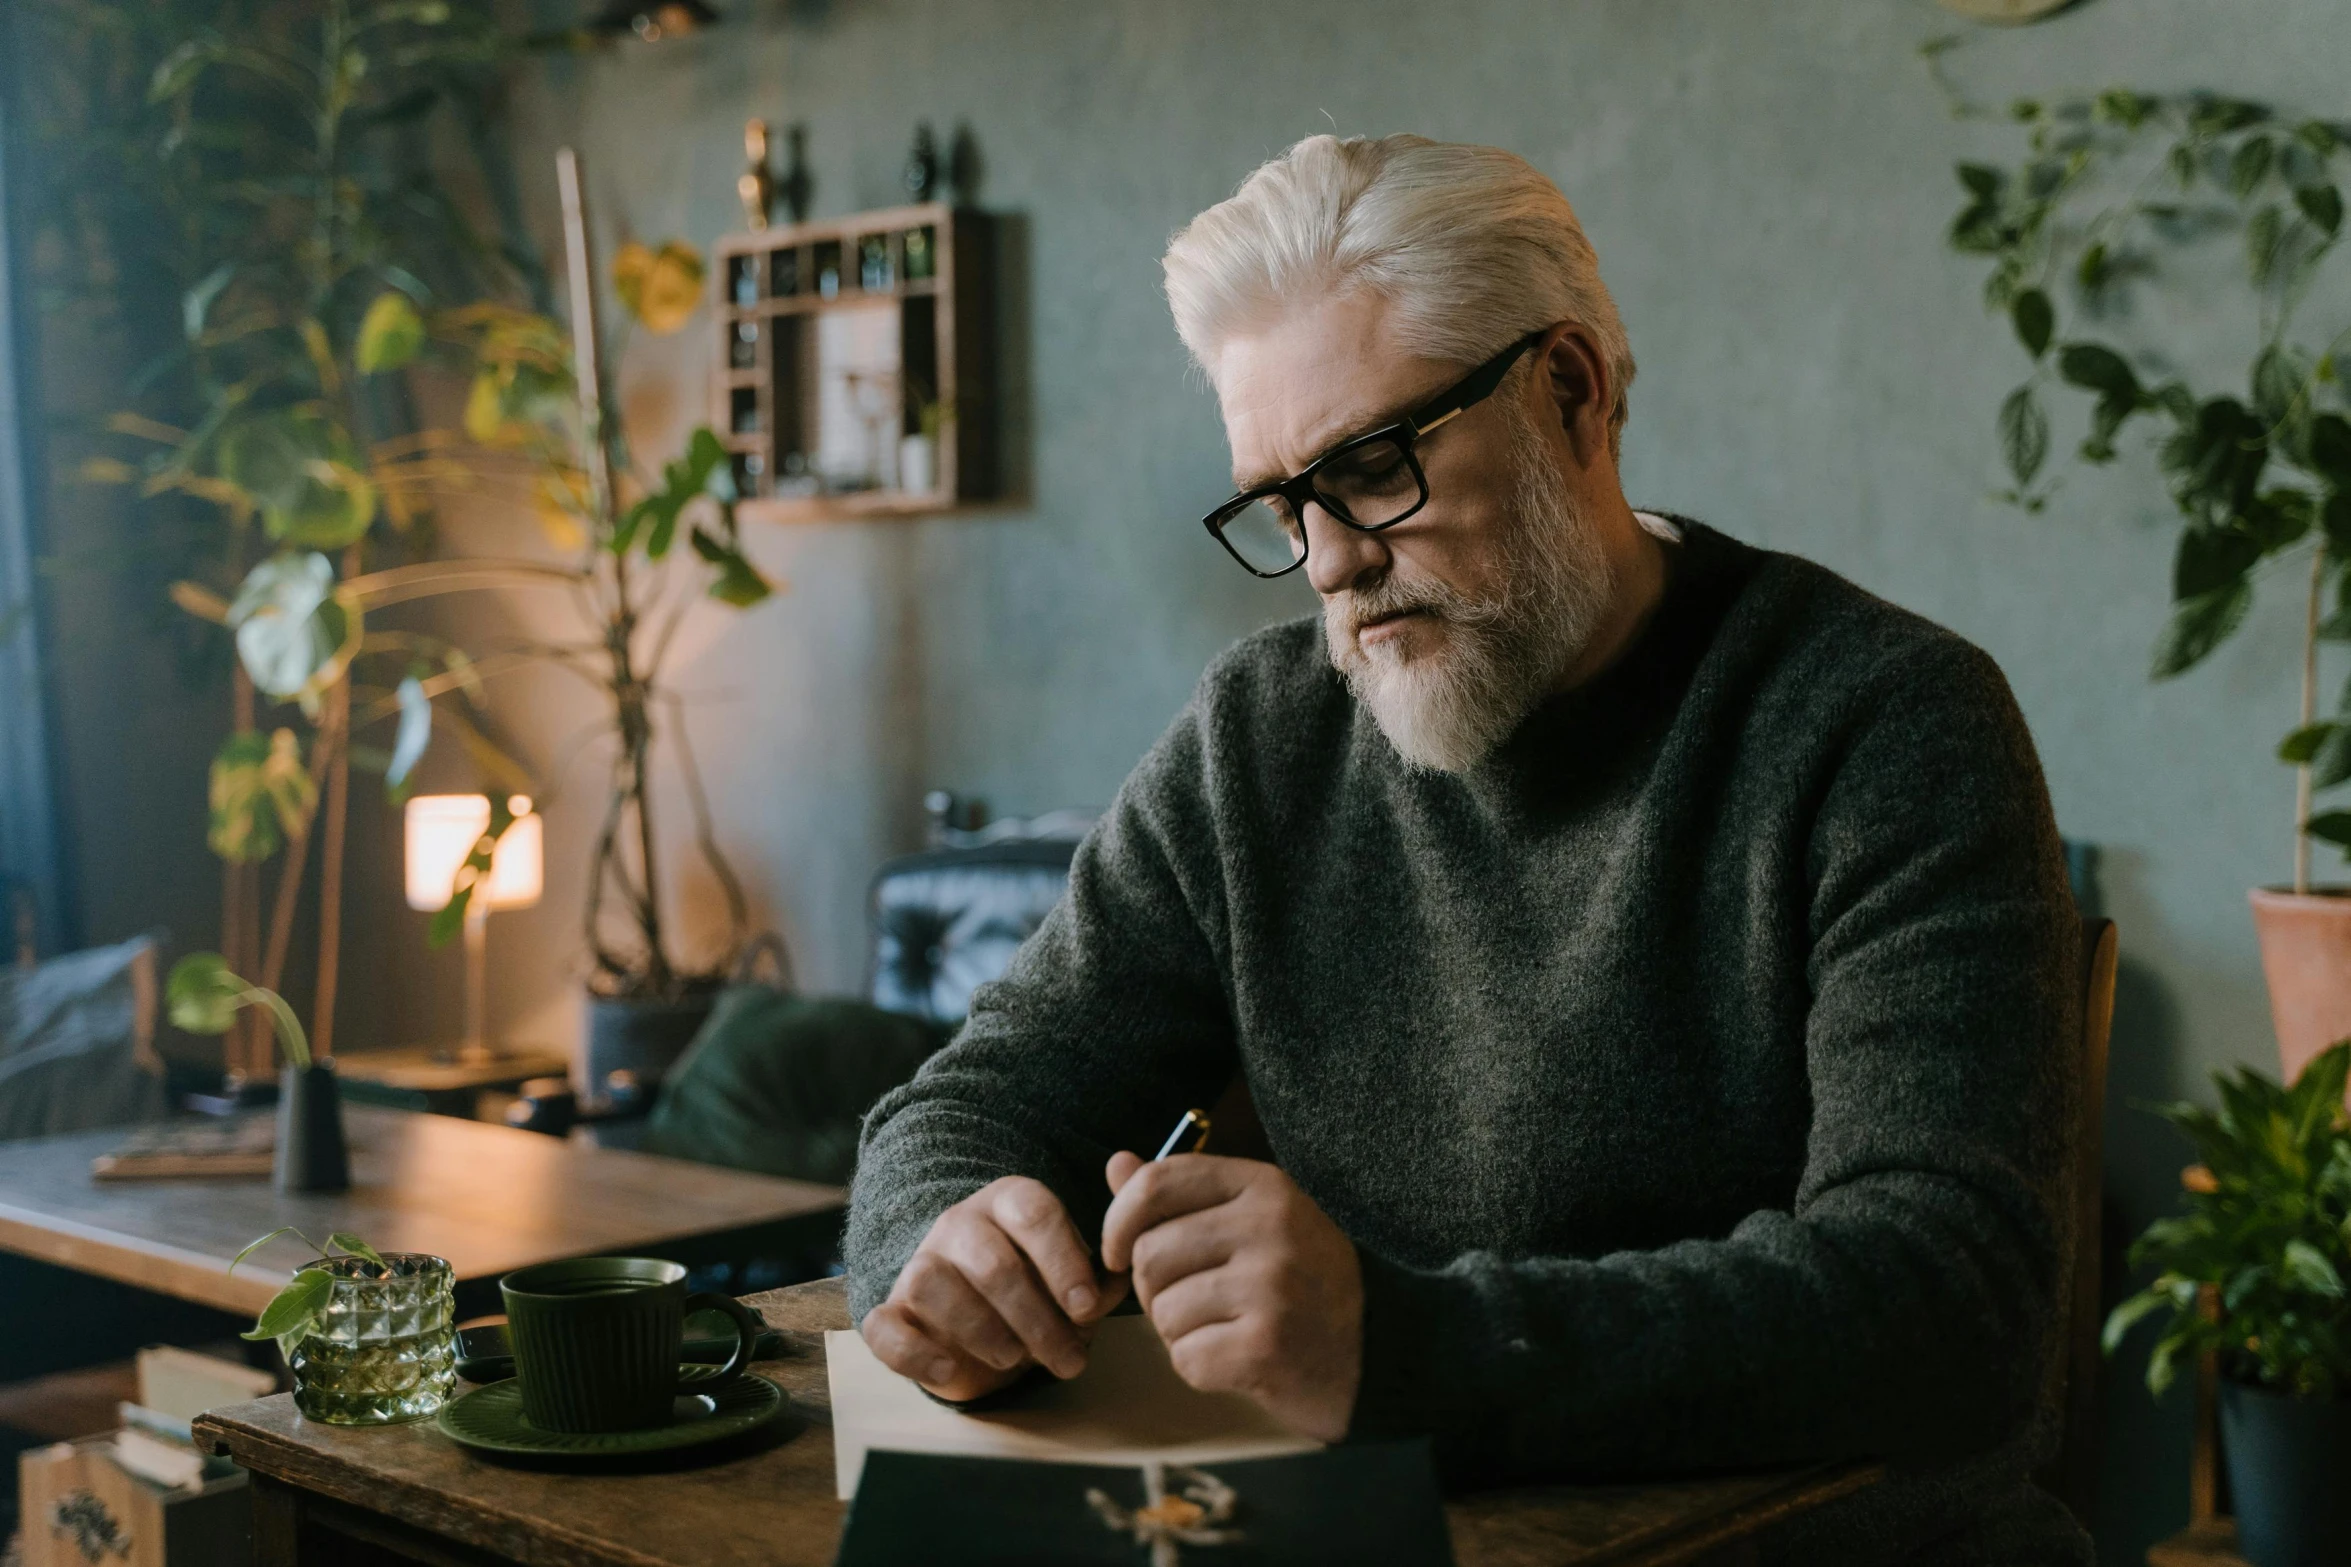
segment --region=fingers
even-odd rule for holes
[[[1135,1172],[1145,1167],[1146,1161],[1133,1152],[1122,1150],[1112,1155],[1105,1169],[1109,1187],[1115,1196]]]
[[[1061,1202],[1047,1187],[1033,1180],[1001,1181],[987,1190],[992,1194],[989,1211],[999,1227],[1023,1253],[1055,1303],[1075,1323],[1089,1322],[1107,1308],[1096,1279],[1093,1257]]]
[[[1204,1155],[1178,1155],[1128,1172],[1104,1217],[1102,1252],[1104,1267],[1119,1273],[1131,1268],[1133,1243],[1146,1231],[1173,1218],[1227,1202],[1244,1190],[1252,1172],[1266,1167],[1252,1161]]]
[[[1168,1346],[1213,1324],[1240,1319],[1248,1302],[1250,1292],[1232,1267],[1189,1273],[1156,1294],[1147,1308],[1153,1327]]]
[[[1167,1341],[1171,1364],[1187,1384],[1204,1392],[1258,1392],[1266,1359],[1260,1351],[1261,1328],[1245,1318],[1213,1321]]]
[[[1014,1365],[1029,1357],[1062,1378],[1073,1376],[1085,1365],[1085,1350],[1070,1319],[1047,1292],[1045,1284],[1021,1249],[994,1223],[969,1223],[956,1226],[933,1254],[945,1265],[925,1272],[951,1276],[954,1282],[934,1290],[942,1309],[957,1312],[952,1338],[994,1365]],[[927,1324],[942,1325],[917,1295],[917,1311]],[[1014,1340],[1007,1345],[1000,1334],[1006,1328]]]
[[[862,1336],[878,1361],[943,1397],[959,1401],[978,1397],[1009,1380],[1010,1373],[1001,1372],[948,1350],[930,1337],[901,1303],[887,1302],[868,1313],[861,1327]]]
[[[941,1251],[923,1250],[909,1261],[892,1293],[891,1302],[905,1309],[933,1342],[978,1360],[996,1370],[1014,1370],[1030,1357],[1025,1343],[1000,1310],[967,1276],[954,1258]]]
[[[1228,1204],[1175,1218],[1145,1231],[1133,1241],[1131,1278],[1144,1309],[1156,1317],[1158,1296],[1184,1279],[1229,1262],[1242,1242],[1229,1221],[1233,1211]]]

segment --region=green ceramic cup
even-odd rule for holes
[[[687,1291],[682,1265],[645,1258],[594,1257],[537,1265],[508,1274],[501,1280],[526,1422],[546,1432],[585,1433],[645,1429],[670,1424],[681,1378],[684,1320],[690,1312],[712,1308],[731,1316],[739,1336],[734,1352],[714,1377],[695,1367],[695,1392],[707,1391],[743,1377],[763,1323],[731,1296]]]

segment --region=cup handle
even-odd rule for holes
[[[720,1311],[731,1318],[738,1334],[737,1344],[727,1360],[714,1376],[696,1379],[690,1386],[681,1379],[681,1391],[705,1391],[737,1381],[744,1376],[753,1357],[757,1338],[766,1326],[757,1315],[733,1297],[711,1292],[696,1292],[689,1295],[683,1305],[686,1316],[704,1309]]]

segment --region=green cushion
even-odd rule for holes
[[[952,1034],[950,1027],[843,998],[809,998],[758,985],[742,985],[723,992],[707,1022],[665,1079],[642,1145],[647,1152],[830,1184],[846,1184],[854,1167],[861,1117],[883,1094],[907,1080]]]

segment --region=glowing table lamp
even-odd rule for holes
[[[539,902],[543,885],[543,826],[528,797],[513,796],[508,805],[516,818],[497,842],[489,874],[469,899],[463,926],[466,971],[465,1032],[459,1054],[461,1061],[480,1061],[492,1057],[486,1030],[487,923],[491,911],[529,907]],[[411,909],[435,913],[451,902],[458,873],[490,823],[491,801],[483,795],[413,796],[405,805],[405,895]]]

